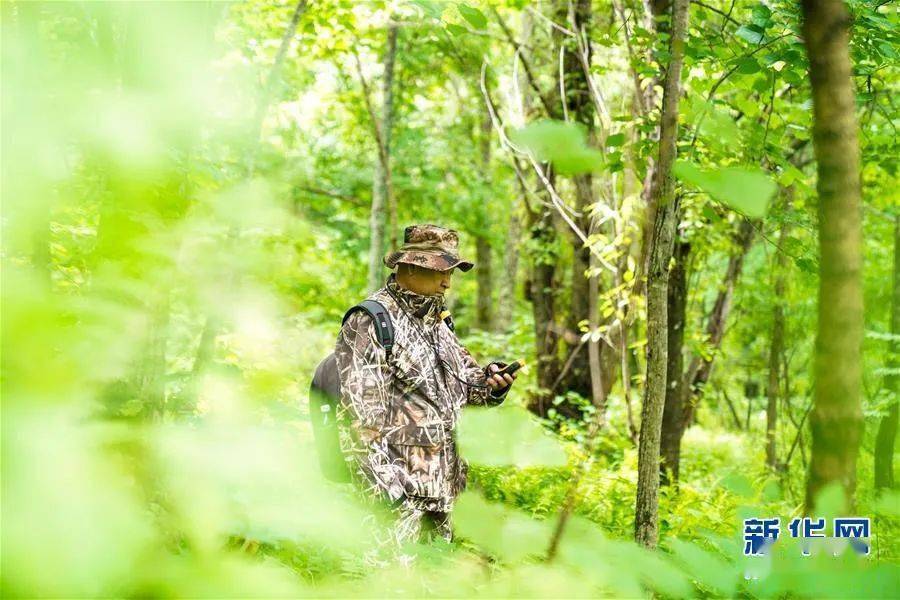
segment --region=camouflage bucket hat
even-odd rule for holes
[[[410,226],[405,229],[404,236],[404,244],[398,251],[389,253],[384,258],[384,264],[390,268],[394,268],[399,263],[411,264],[438,271],[446,271],[454,268],[458,268],[463,271],[469,271],[475,264],[461,259],[458,254],[458,233],[454,230],[448,229],[434,225],[427,224]]]

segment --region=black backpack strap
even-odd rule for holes
[[[347,311],[343,317],[342,324],[355,312],[361,310],[367,313],[373,320],[375,327],[377,338],[388,356],[390,356],[394,341],[394,331],[390,315],[384,306],[378,301],[367,299]]]

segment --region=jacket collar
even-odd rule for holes
[[[405,310],[415,317],[421,318],[426,325],[432,325],[440,319],[440,315],[444,308],[444,298],[441,294],[427,296],[418,294],[400,286],[397,282],[395,274],[391,274],[387,280],[386,287],[391,295],[401,304],[401,308]]]

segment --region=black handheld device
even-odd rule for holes
[[[521,368],[525,366],[525,362],[523,359],[519,359],[512,362],[507,365],[499,371],[493,374],[497,375],[513,374]]]

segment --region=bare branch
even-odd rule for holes
[[[358,206],[364,206],[364,201],[356,196],[314,187],[302,186],[295,186],[295,189],[317,195],[329,197],[345,201]]]
[[[727,21],[732,23],[740,27],[740,23],[730,16],[730,14],[723,11],[714,7],[704,3],[697,0],[691,0],[691,4],[693,4],[720,15]]]
[[[385,146],[383,133],[381,129],[380,121],[375,113],[370,96],[370,87],[363,73],[361,62],[355,46],[352,53],[355,60],[355,64],[358,78],[363,90],[363,96],[365,105],[372,124],[374,134],[379,151],[379,158],[382,162],[382,166],[386,166]]]
[[[520,52],[521,44],[517,41],[501,16],[495,7],[491,5],[491,9],[496,20],[505,34],[507,41],[512,45],[520,59],[528,77],[529,83],[545,110],[548,116],[552,116],[555,112],[551,110],[551,106],[545,96],[537,85],[537,81],[532,71],[529,63],[524,54]]]
[[[539,164],[530,152],[526,152],[515,147],[508,138],[500,125],[493,102],[490,97],[486,83],[486,77],[487,61],[482,64],[480,85],[492,122],[500,137],[502,144],[517,154],[527,157],[537,175],[550,197],[553,206],[567,225],[590,251],[597,256],[599,263],[615,274],[616,268],[608,262],[590,242],[585,234],[572,219],[569,213],[576,217],[581,215],[566,204],[559,195]],[[615,212],[602,204],[598,204],[598,208],[605,214],[601,223],[615,216]]]
[[[560,44],[559,53],[559,84],[561,105],[562,105],[564,121],[568,122],[569,120],[567,105],[567,99],[565,85],[564,61],[565,51],[565,47]]]
[[[559,31],[567,35],[572,36],[576,35],[574,31],[572,31],[557,23],[545,15],[529,6],[525,9],[533,15],[538,17],[542,20],[549,24],[551,28],[557,29]]]

